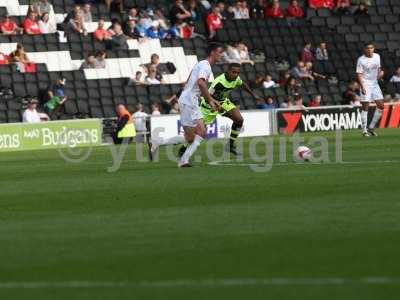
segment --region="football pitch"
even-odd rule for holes
[[[135,145],[129,146],[120,167],[109,173],[113,157],[108,147],[94,148],[87,159],[78,163],[66,162],[57,151],[1,153],[0,161],[0,300],[28,299],[52,300],[65,299],[191,299],[307,299],[342,300],[399,299],[400,288],[400,129],[378,131],[380,137],[362,138],[357,130],[343,132],[342,146],[337,147],[335,133],[323,133],[318,135],[326,140],[329,148],[329,160],[322,163],[295,163],[291,157],[292,146],[288,138],[285,148],[279,147],[279,137],[267,140],[273,142],[274,164],[264,170],[266,146],[261,141],[255,145],[250,139],[243,140],[243,161],[220,159],[223,145],[216,145],[213,151],[216,160],[206,160],[206,143],[200,147],[201,161],[192,168],[178,170],[176,163],[168,160],[166,150],[161,148],[159,163],[137,162]],[[303,134],[306,145],[310,145],[316,134]],[[286,162],[279,162],[279,151],[286,154]],[[337,163],[337,150],[341,149],[343,162]],[[253,145],[259,158],[250,158]]]

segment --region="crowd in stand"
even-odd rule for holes
[[[223,26],[226,19],[285,18],[292,20],[305,18],[305,11],[308,7],[314,9],[328,9],[339,15],[366,15],[371,4],[370,0],[307,0],[307,7],[302,7],[298,0],[291,0],[287,7],[283,8],[279,0],[261,0],[249,1],[242,0],[228,1],[194,0],[175,0],[169,9],[162,7],[149,7],[145,9],[136,7],[124,7],[124,0],[104,0],[108,9],[120,12],[123,16],[122,20],[111,19],[111,26],[107,25],[104,19],[99,19],[93,35],[96,40],[105,44],[108,50],[128,49],[128,39],[135,39],[141,42],[147,39],[171,39],[180,38],[184,39],[197,36],[196,29],[197,24],[204,21],[208,34],[207,39],[213,39]],[[306,43],[300,55],[297,64],[288,70],[281,73],[280,78],[274,78],[269,74],[259,74],[253,83],[254,87],[267,89],[282,88],[286,91],[289,99],[279,105],[273,97],[268,97],[265,102],[257,103],[257,108],[268,109],[279,107],[303,107],[303,97],[300,93],[301,86],[308,81],[328,80],[328,77],[315,71],[313,66],[315,62],[323,63],[329,61],[329,52],[326,43],[322,42],[314,48],[311,43]],[[84,3],[76,6],[67,15],[61,24],[57,24],[52,6],[48,0],[36,0],[29,8],[27,15],[22,24],[18,24],[7,14],[0,23],[1,34],[10,35],[26,34],[33,35],[53,33],[59,30],[69,33],[88,35],[87,24],[93,22],[90,1],[79,1]],[[142,66],[130,80],[129,84],[139,85],[164,83],[163,75],[169,74],[165,64],[160,64],[160,58],[157,54],[153,54],[150,63]],[[15,63],[21,72],[35,72],[35,65],[29,58],[22,45],[17,45],[17,49],[8,55],[0,53],[0,64]],[[242,42],[237,42],[227,46],[222,59],[223,63],[236,62],[254,64],[246,45]],[[106,67],[106,51],[100,51],[88,55],[82,65],[80,69],[97,69]],[[356,82],[351,82],[343,96],[347,103],[353,105],[360,105],[355,95],[359,88]],[[176,104],[177,95],[172,95],[171,99],[166,99],[165,103],[153,107],[154,112],[165,110],[163,106],[167,105],[168,109],[172,114],[178,112]],[[307,106],[318,106],[324,103],[321,95],[317,95],[307,102]],[[392,82],[400,82],[400,68],[391,79]]]

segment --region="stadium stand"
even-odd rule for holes
[[[87,35],[62,31],[63,20],[76,4],[73,0],[54,0],[50,14],[58,26],[59,32],[37,35],[0,35],[0,52],[9,55],[19,43],[24,46],[30,60],[37,64],[36,73],[20,73],[14,64],[0,65],[0,87],[6,91],[0,103],[0,122],[20,122],[23,99],[29,96],[41,97],[59,77],[67,78],[66,94],[69,100],[65,104],[61,119],[88,117],[115,117],[115,104],[123,102],[133,112],[136,102],[142,102],[149,111],[152,103],[162,103],[172,95],[178,93],[195,63],[206,56],[207,39],[208,35],[205,22],[206,8],[202,9],[202,17],[194,22],[196,35],[189,39],[128,39],[127,49],[114,49],[92,37],[99,19],[104,19],[106,29],[116,20],[122,23],[127,15],[119,12],[109,11],[104,3],[92,3],[92,22],[85,23]],[[243,64],[243,79],[253,83],[259,74],[270,74],[276,82],[283,73],[296,65],[306,42],[311,42],[314,47],[325,41],[329,52],[329,59],[325,61],[313,60],[313,72],[325,75],[325,79],[303,81],[298,90],[306,103],[317,94],[322,95],[324,105],[343,104],[342,94],[354,76],[355,63],[365,42],[374,41],[383,61],[383,66],[388,80],[400,63],[400,24],[399,20],[400,4],[398,0],[375,0],[368,8],[368,15],[339,15],[327,8],[315,9],[307,7],[306,1],[299,1],[307,16],[303,19],[277,18],[225,19],[214,40],[228,44],[240,41],[247,45],[254,63]],[[133,85],[127,83],[144,64],[148,64],[153,53],[159,54],[162,63],[171,62],[177,71],[164,75],[164,83],[160,85]],[[21,25],[29,9],[29,0],[0,0],[0,19],[10,14],[17,23]],[[149,8],[163,7],[167,16],[171,1],[131,0],[125,2],[125,11],[134,6],[144,11]],[[105,69],[80,69],[88,54],[101,50],[106,52]],[[273,89],[257,88],[259,95],[272,96],[280,103],[287,101],[289,91],[282,85]],[[239,91],[232,94],[233,100],[244,109],[255,108],[254,100],[248,95]],[[384,87],[385,92],[393,97],[400,92],[399,83],[387,82]],[[215,65],[214,74],[222,73],[225,65]],[[281,0],[280,5],[285,11],[290,2]],[[10,97],[9,88],[14,92],[14,97]],[[226,1],[228,5],[233,5],[232,1]]]

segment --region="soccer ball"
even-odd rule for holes
[[[300,146],[296,149],[295,154],[295,156],[297,160],[302,161],[309,161],[312,157],[312,150],[305,146]]]

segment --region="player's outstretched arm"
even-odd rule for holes
[[[356,73],[357,77],[357,82],[358,82],[361,89],[362,94],[366,95],[364,94],[366,94],[366,90],[363,84],[363,82],[362,77],[363,79],[362,73]]]
[[[253,98],[257,99],[261,99],[261,97],[260,97],[256,94],[254,92],[248,85],[247,83],[243,82],[242,87],[241,85],[242,89],[243,89],[251,95],[252,95]]]
[[[207,84],[205,80],[206,79],[200,78],[198,81],[198,86],[199,86],[202,97],[207,101],[213,110],[214,111],[220,111],[221,107],[218,101],[217,101],[213,98],[209,92]]]

